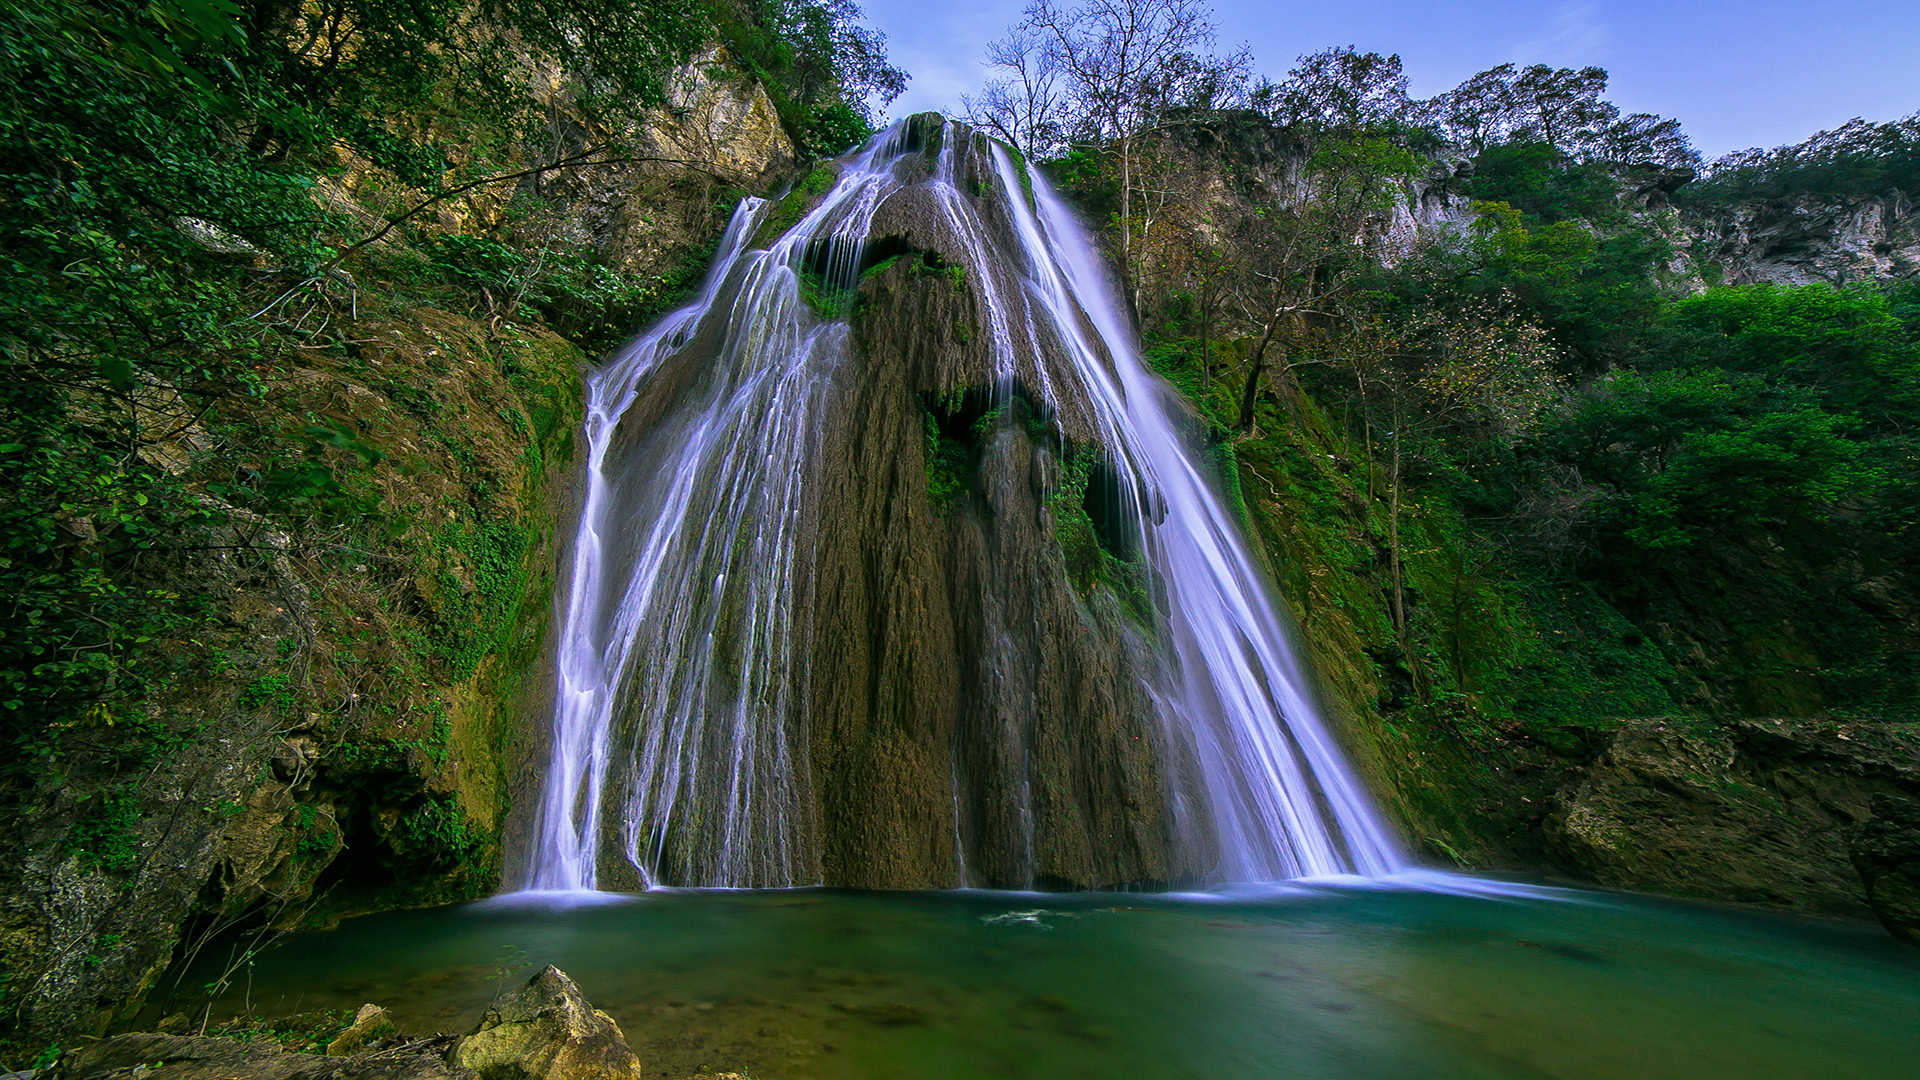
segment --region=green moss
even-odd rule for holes
[[[139,857],[138,824],[143,817],[136,789],[128,785],[104,793],[96,798],[86,814],[67,834],[63,847],[69,854],[76,855],[84,868],[111,872],[122,872],[132,869]]]
[[[1053,520],[1056,540],[1062,551],[1069,582],[1076,594],[1087,598],[1097,587],[1107,587],[1121,603],[1128,616],[1145,628],[1154,626],[1156,613],[1149,590],[1150,572],[1143,553],[1135,550],[1128,558],[1117,554],[1104,542],[1086,506],[1088,490],[1096,468],[1104,461],[1104,453],[1097,448],[1068,446],[1062,455],[1060,483],[1046,495],[1046,503]]]
[[[837,176],[832,169],[824,166],[816,166],[796,187],[796,191],[803,196],[811,198],[823,195],[829,191],[837,180]]]
[[[1031,205],[1035,202],[1028,162],[1021,151],[1011,143],[994,140],[1005,150],[1027,201]]]
[[[965,490],[972,472],[971,452],[956,440],[944,436],[933,413],[923,408],[925,439],[923,454],[929,500],[936,509],[946,510]]]
[[[284,715],[292,712],[297,704],[297,694],[286,673],[273,673],[256,678],[239,694],[238,702],[241,707],[251,709],[269,707]]]
[[[857,300],[857,289],[838,286],[811,270],[802,268],[799,275],[801,297],[819,318],[828,320],[842,318],[851,313]]]
[[[471,821],[454,796],[433,796],[402,816],[397,828],[403,850],[416,855],[433,866],[484,887],[493,877],[499,858],[499,837]]]
[[[1086,490],[1098,454],[1072,448],[1061,461],[1061,481],[1045,498],[1053,520],[1056,539],[1062,550],[1070,584],[1078,595],[1087,596],[1103,578],[1104,558],[1093,523],[1084,506]]]
[[[498,649],[517,621],[517,610],[527,580],[526,555],[532,538],[529,528],[515,520],[469,521],[461,517],[448,525],[438,538],[440,545],[457,556],[463,574],[450,567],[441,571],[439,585],[441,606],[436,621],[443,653],[453,679],[470,677],[482,659]]]
[[[784,196],[756,230],[749,244],[751,249],[766,249],[801,221],[818,203],[820,197],[830,190],[838,177],[831,168],[823,165],[816,167]]]

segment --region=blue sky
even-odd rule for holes
[[[1278,79],[1298,55],[1336,44],[1401,55],[1417,97],[1440,93],[1476,72],[1503,62],[1606,67],[1613,76],[1608,97],[1625,109],[1678,117],[1700,151],[1711,157],[1736,149],[1790,143],[1856,116],[1883,122],[1920,111],[1920,0],[1856,0],[1845,5],[1767,0],[1697,2],[1633,0],[1459,2],[1455,0],[1325,0],[1317,4],[1214,0],[1222,46],[1250,45],[1257,70]],[[921,0],[863,0],[868,22],[888,35],[892,60],[915,76],[906,94],[891,107],[895,115],[923,109],[958,112],[960,95],[979,86],[985,45],[1018,18],[1026,0],[977,0],[963,5]]]

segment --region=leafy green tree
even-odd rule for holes
[[[1336,132],[1349,135],[1364,131],[1388,131],[1406,127],[1414,110],[1400,56],[1362,53],[1350,46],[1328,49],[1301,57],[1282,83],[1264,83],[1252,92],[1252,105],[1282,125],[1317,132]]]
[[[1662,470],[1651,476],[1631,500],[1627,537],[1650,549],[1681,547],[1740,528],[1758,529],[1822,516],[1843,499],[1870,490],[1879,476],[1861,463],[1861,447],[1849,438],[1847,420],[1816,408],[1764,413],[1750,421],[1723,429],[1688,432]]]
[[[1705,180],[1682,189],[1682,200],[1700,205],[1723,205],[1745,200],[1758,200],[1807,195],[1828,199],[1859,199],[1920,190],[1920,112],[1899,120],[1880,125],[1856,118],[1831,131],[1823,131],[1798,144],[1768,150],[1754,149],[1732,153],[1712,163]]]
[[[860,24],[860,9],[850,0],[718,0],[713,9],[717,31],[738,59],[763,80],[786,126],[803,153],[819,157],[838,154],[870,136],[884,108],[903,91],[910,76],[887,62],[884,35]]]
[[[316,180],[351,159],[373,184],[424,192],[429,202],[481,185],[534,174],[557,161],[545,110],[523,85],[528,60],[572,73],[585,106],[617,128],[664,101],[668,77],[716,32],[713,13],[698,6],[642,0],[17,0],[0,8],[0,376],[0,722],[6,773],[33,768],[89,710],[126,708],[166,681],[174,662],[157,643],[190,627],[207,600],[180,586],[182,562],[239,519],[294,531],[321,520],[335,526],[363,511],[343,471],[370,468],[375,458],[352,432],[287,414],[274,396],[293,350],[340,340],[332,330],[355,310],[359,285],[342,264],[367,239],[368,227],[315,196]],[[879,38],[850,24],[857,10],[843,2],[783,7],[768,39],[797,58],[792,73],[818,130],[842,144],[864,128],[868,97],[899,85],[878,57]],[[180,439],[225,415],[240,416],[253,465],[182,449]],[[469,246],[441,268],[472,270],[478,253],[509,271],[522,253]],[[569,278],[570,295],[615,291],[586,268]],[[410,219],[405,210],[377,228],[388,232]]]
[[[1506,143],[1542,143],[1577,161],[1643,162],[1678,168],[1696,167],[1700,160],[1675,121],[1647,114],[1625,114],[1601,97],[1608,85],[1608,73],[1599,67],[1559,68],[1538,64],[1523,68],[1503,64],[1473,76],[1454,89],[1424,104],[1423,112],[1454,143],[1477,155]]]
[[[1665,301],[1657,270],[1672,258],[1672,246],[1658,235],[1630,223],[1608,229],[1577,219],[1542,221],[1503,201],[1476,204],[1477,216],[1468,229],[1425,247],[1410,259],[1371,279],[1370,288],[1377,295],[1416,308],[1424,305],[1449,309],[1503,295],[1512,296],[1563,345],[1566,372],[1597,372],[1640,355]]]
[[[1464,185],[1466,193],[1479,201],[1504,203],[1521,211],[1530,221],[1548,224],[1574,220],[1615,224],[1625,217],[1619,201],[1620,185],[1604,165],[1575,163],[1548,142],[1516,140],[1489,147],[1474,157],[1474,172]]]
[[[1666,364],[1707,364],[1810,390],[1825,407],[1861,418],[1870,433],[1906,430],[1920,414],[1920,353],[1906,325],[1895,315],[1891,296],[1868,288],[1837,289],[1820,283],[1802,286],[1757,285],[1715,288],[1673,304],[1664,324],[1674,336],[1667,348]]]

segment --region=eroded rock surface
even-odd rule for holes
[[[1762,903],[1812,914],[1872,918],[1880,908],[1890,928],[1919,914],[1920,822],[1909,808],[1920,793],[1920,725],[1853,724],[1816,720],[1743,720],[1717,724],[1662,719],[1626,722],[1600,757],[1561,793],[1558,810],[1545,823],[1549,850],[1566,868],[1604,885],[1712,899]]]
[[[1851,839],[1850,854],[1862,880],[1868,903],[1893,936],[1920,944],[1920,801],[1876,792],[1871,801],[1872,818],[1860,826]]]
[[[643,1069],[616,1022],[608,1014],[592,1007],[569,977],[551,964],[523,986],[491,1005],[476,1031],[460,1039],[450,1058],[462,1070],[472,1070],[482,1080],[640,1080]]]
[[[1689,213],[1685,222],[1692,239],[1691,256],[1701,265],[1713,265],[1728,284],[1770,283],[1792,285],[1816,283],[1841,284],[1908,277],[1920,270],[1920,219],[1908,198],[1896,193],[1881,198],[1843,199],[1806,195],[1744,203],[1708,212]]]

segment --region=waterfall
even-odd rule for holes
[[[735,213],[699,295],[588,375],[586,489],[559,628],[551,755],[520,887],[540,891],[590,890],[608,884],[782,887],[822,882],[825,838],[813,760],[814,686],[843,676],[812,664],[823,510],[815,492],[837,462],[823,444],[856,377],[888,359],[862,359],[852,328],[864,273],[886,270],[876,220],[905,229],[886,242],[978,291],[979,338],[958,334],[997,407],[1025,393],[1060,431],[1101,449],[1113,497],[1150,584],[1151,629],[1125,629],[1130,679],[1157,719],[1171,843],[1207,849],[1205,878],[1223,883],[1393,871],[1403,863],[1396,844],[1321,719],[1288,627],[1180,425],[1172,392],[1146,370],[1106,274],[1080,225],[1043,178],[970,129],[917,117],[897,124],[833,166],[838,178],[814,199],[745,200]],[[999,790],[1032,884],[1036,854],[1031,725],[1019,694],[1040,634],[990,595],[970,623],[982,669],[1008,685],[976,688],[990,703],[992,731],[958,733],[993,745],[1012,779]],[[948,747],[939,799],[958,884],[969,884],[970,847],[987,842],[963,805],[964,753]]]

